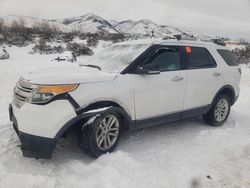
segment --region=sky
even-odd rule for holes
[[[51,19],[59,19],[83,15],[89,13],[94,13],[101,16],[106,19],[123,20],[131,19],[135,20],[144,19],[149,19],[159,24],[169,25],[179,27],[183,29],[199,32],[203,34],[220,35],[236,38],[245,38],[250,40],[250,0],[0,0],[0,13],[19,15]]]

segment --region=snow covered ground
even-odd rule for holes
[[[29,187],[43,188],[50,187],[120,188],[183,188],[214,187],[246,188],[250,187],[250,68],[243,68],[243,75],[241,83],[241,94],[237,103],[233,106],[231,114],[224,126],[217,128],[210,127],[203,123],[202,118],[197,118],[167,125],[148,128],[125,134],[122,138],[115,153],[105,155],[95,160],[94,160],[83,154],[77,146],[77,140],[72,136],[61,140],[54,152],[52,160],[37,160],[23,157],[19,148],[18,149],[19,141],[15,133],[8,120],[8,105],[12,97],[13,88],[20,75],[27,71],[43,67],[66,66],[78,66],[75,64],[64,64],[51,61],[55,56],[49,55],[28,55],[29,47],[21,48],[14,47],[6,49],[12,54],[10,60],[0,61],[0,187],[20,187],[24,188]]]

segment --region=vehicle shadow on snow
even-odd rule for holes
[[[235,122],[230,116],[228,120],[224,126],[218,127],[212,127],[206,124],[205,123],[202,118],[195,118],[172,123],[145,128],[136,130],[135,131],[125,132],[122,136],[115,152],[120,151],[135,154],[139,152],[145,152],[145,150],[151,150],[150,146],[154,148],[160,143],[170,144],[174,141],[178,142],[179,141],[184,138],[187,139],[194,139],[205,134],[211,134],[211,131],[221,130],[222,129],[231,128],[235,126]],[[56,160],[65,161],[73,159],[78,159],[83,161],[88,164],[94,161],[94,160],[82,152],[79,146],[79,142],[77,137],[73,131],[65,138],[63,138],[59,141],[53,154],[52,160]]]
[[[202,118],[195,118],[178,122],[135,130],[136,131],[127,132],[123,134],[115,152],[118,151],[129,153],[132,155],[137,155],[137,154],[159,149],[159,143],[171,147],[171,145],[175,146],[176,142],[180,142],[184,139],[194,139],[205,134],[211,134],[210,131],[214,131],[234,127],[235,123],[233,119],[229,117],[228,121],[221,127],[211,127],[205,124]],[[65,138],[60,139],[52,155],[52,159],[48,160],[39,159],[39,160],[22,157],[21,151],[18,147],[19,143],[18,139],[13,130],[10,132],[10,127],[6,131],[11,134],[10,136],[11,148],[8,149],[10,158],[15,157],[20,164],[34,163],[35,166],[40,166],[36,163],[43,165],[44,164],[48,165],[53,164],[61,164],[67,163],[73,160],[79,161],[83,164],[87,165],[92,163],[96,160],[83,153],[79,146],[79,142],[75,132],[70,132],[70,134]],[[111,154],[105,157],[109,157],[113,158]],[[6,161],[7,165],[10,163]]]
[[[166,139],[167,137],[174,138],[179,138],[179,136],[181,136],[187,138],[194,138],[203,134],[207,131],[219,130],[231,127],[233,127],[235,123],[234,122],[230,117],[224,126],[218,127],[212,127],[206,124],[201,117],[197,117],[199,118],[194,118],[177,122],[161,125],[155,126],[137,130],[131,133],[126,133],[123,138],[121,144],[125,145],[127,144],[123,142],[128,142],[129,144],[131,140],[134,141],[140,140],[144,139],[145,141],[149,140],[152,141],[156,141],[160,139]]]

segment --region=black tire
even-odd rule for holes
[[[224,94],[220,94],[215,100],[213,103],[211,108],[209,112],[203,115],[203,118],[204,120],[208,125],[216,127],[219,126],[223,125],[226,120],[227,120],[230,113],[231,107],[231,101],[228,95]],[[221,115],[220,117],[222,118],[218,118],[218,115],[216,115],[217,110],[220,102],[222,102],[222,101],[226,102],[228,106],[228,109],[226,110],[224,109],[225,114],[224,112],[223,118]],[[219,120],[220,119],[222,120]]]
[[[122,132],[122,128],[121,119],[118,113],[108,110],[98,115],[94,118],[93,122],[89,123],[82,129],[80,137],[80,145],[84,153],[94,158],[98,158],[101,155],[110,152],[114,151],[118,143]],[[103,128],[99,127],[102,126],[101,124],[104,119],[110,117],[111,116],[117,118],[119,125],[117,136],[113,144],[109,147],[105,149],[98,146],[97,141],[97,135],[99,130]],[[108,130],[107,132],[106,134],[108,134]],[[109,137],[110,139],[110,136],[108,135]],[[107,144],[107,139],[106,142]]]

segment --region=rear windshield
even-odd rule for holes
[[[237,57],[231,52],[232,51],[221,49],[216,50],[218,51],[218,52],[224,60],[229,66],[238,66],[239,64]]]

